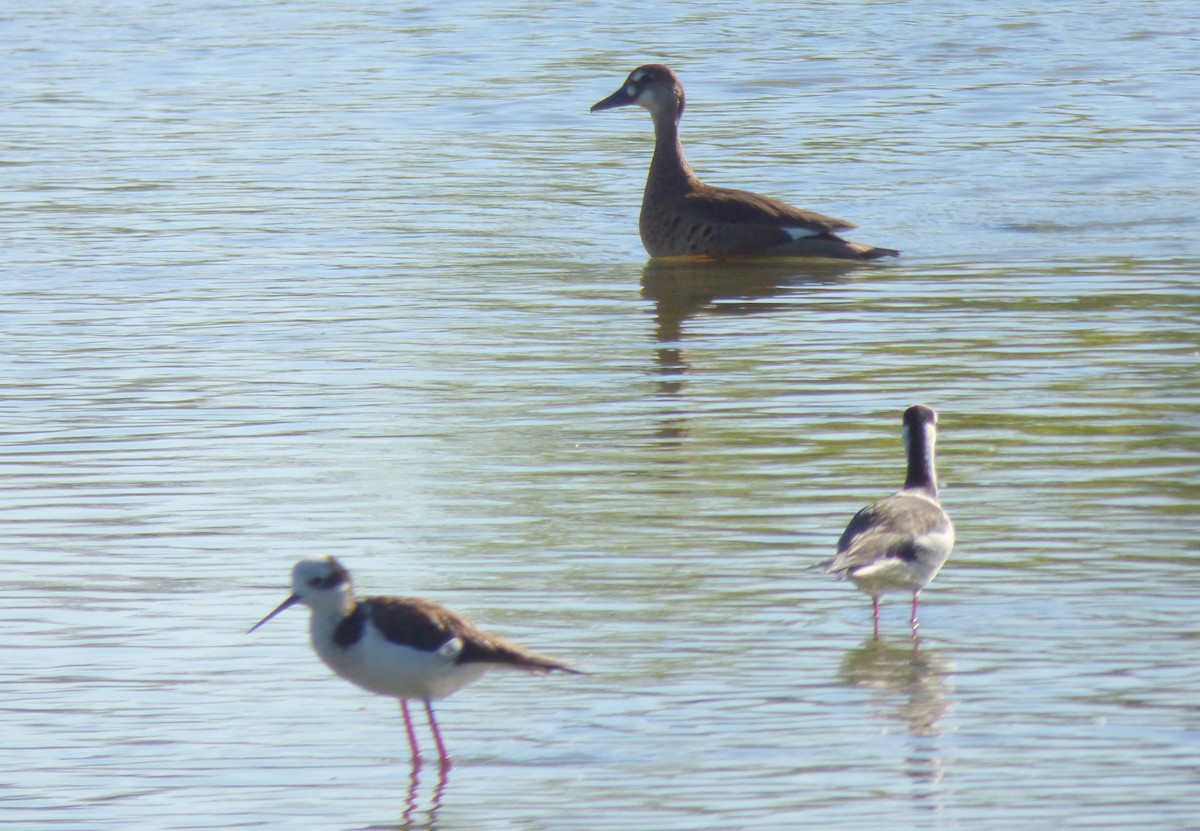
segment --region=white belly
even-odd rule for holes
[[[374,627],[368,625],[359,641],[348,648],[342,648],[333,643],[331,633],[325,636],[314,626],[312,637],[314,649],[326,664],[341,677],[370,692],[403,699],[435,700],[446,696],[476,681],[492,667],[484,663],[455,664],[454,658],[459,649],[454,648],[431,652],[398,645],[384,639]]]
[[[945,532],[917,537],[913,541],[918,553],[915,559],[905,560],[895,557],[884,558],[872,564],[853,569],[847,576],[859,590],[874,595],[900,590],[918,591],[926,587],[936,575],[948,558],[954,543],[954,530],[950,526]]]

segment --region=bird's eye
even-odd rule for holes
[[[323,582],[322,578],[314,576],[308,580],[308,585],[311,587],[317,588],[321,586]]]

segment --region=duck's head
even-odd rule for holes
[[[670,115],[677,121],[684,110],[685,102],[684,91],[675,73],[663,64],[646,64],[632,71],[622,86],[614,93],[591,107],[592,112],[630,105],[636,105],[648,110],[653,116]]]
[[[270,613],[248,631],[252,632],[286,609],[297,604],[305,605],[315,610],[326,609],[342,609],[348,602],[353,603],[353,590],[349,572],[332,555],[302,559],[295,564],[292,571],[292,594]]]

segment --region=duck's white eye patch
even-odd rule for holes
[[[626,85],[625,91],[630,98],[636,97],[638,92],[638,88],[635,84],[631,83]]]
[[[645,76],[645,72],[641,70],[638,70],[630,75],[630,81],[636,83],[640,83]]]

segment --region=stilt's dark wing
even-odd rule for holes
[[[828,571],[843,574],[856,568],[878,562],[888,558],[897,558],[910,561],[916,558],[920,551],[918,540],[947,533],[950,526],[949,519],[937,503],[925,497],[913,494],[899,493],[865,507],[853,517],[839,541],[837,556],[821,564]]]
[[[432,653],[456,638],[462,645],[455,659],[457,663],[487,663],[500,664],[535,672],[561,671],[575,673],[579,672],[553,657],[538,653],[501,637],[477,628],[468,618],[434,602],[418,598],[374,597],[362,600],[359,605],[388,641]]]

